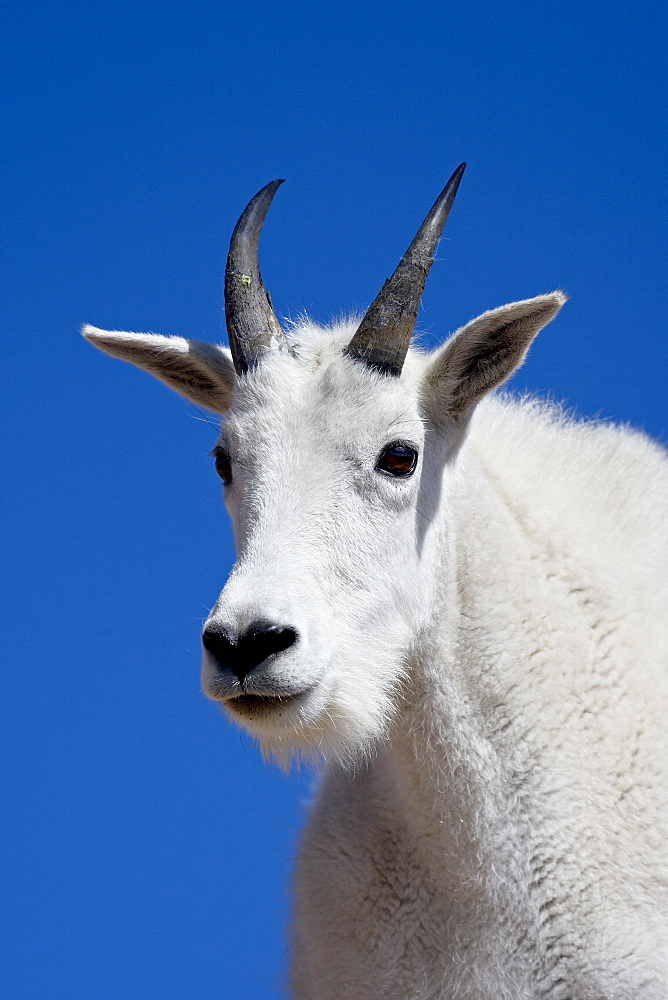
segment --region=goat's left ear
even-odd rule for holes
[[[147,371],[192,402],[221,414],[226,412],[231,403],[236,377],[230,351],[224,347],[196,340],[146,333],[135,333],[101,330],[85,324],[80,331],[88,341],[106,353],[131,363]]]
[[[448,417],[457,417],[469,410],[488,392],[506,380],[523,362],[531,342],[538,332],[554,318],[566,299],[564,292],[556,292],[509,304],[484,313],[455,332],[431,360],[425,375],[424,388],[431,414],[436,423]]]

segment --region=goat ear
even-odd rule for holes
[[[471,408],[489,391],[502,383],[522,364],[532,340],[541,329],[554,318],[567,298],[560,290],[534,298],[512,303],[484,313],[455,332],[432,359],[425,377],[426,392],[434,419],[438,421],[448,416],[457,417]]]
[[[145,369],[192,402],[205,407],[217,413],[223,413],[229,408],[236,377],[230,351],[224,347],[182,337],[100,330],[87,324],[82,327],[82,335],[91,343],[106,353]]]

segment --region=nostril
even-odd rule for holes
[[[205,628],[202,637],[203,646],[220,667],[232,671],[240,680],[270,657],[289,648],[299,640],[299,633],[293,628],[268,622],[256,622],[250,626],[244,634],[238,637],[235,633],[223,626],[212,623]]]
[[[246,671],[250,671],[270,656],[281,652],[287,649],[297,641],[298,635],[293,628],[267,623],[258,623],[250,627],[240,640],[238,650],[240,659],[246,667]]]
[[[202,642],[204,647],[220,665],[236,671],[237,661],[237,645],[236,638],[222,626],[210,625],[203,631]]]

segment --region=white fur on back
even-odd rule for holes
[[[573,419],[557,405],[534,398],[517,398],[503,395],[485,398],[476,409],[467,442],[496,484],[547,532],[567,533],[573,545],[581,545],[584,551],[595,549],[599,567],[622,572],[621,586],[641,587],[650,603],[656,605],[666,593],[666,518],[668,514],[668,465],[665,452],[647,436],[631,428],[606,422]]]

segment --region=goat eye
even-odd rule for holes
[[[229,485],[232,480],[232,474],[230,458],[224,451],[217,451],[214,453],[215,457],[215,468],[217,473],[225,485]]]
[[[376,468],[381,471],[394,477],[408,477],[414,472],[417,462],[417,451],[408,445],[394,443],[384,448],[378,459]]]

